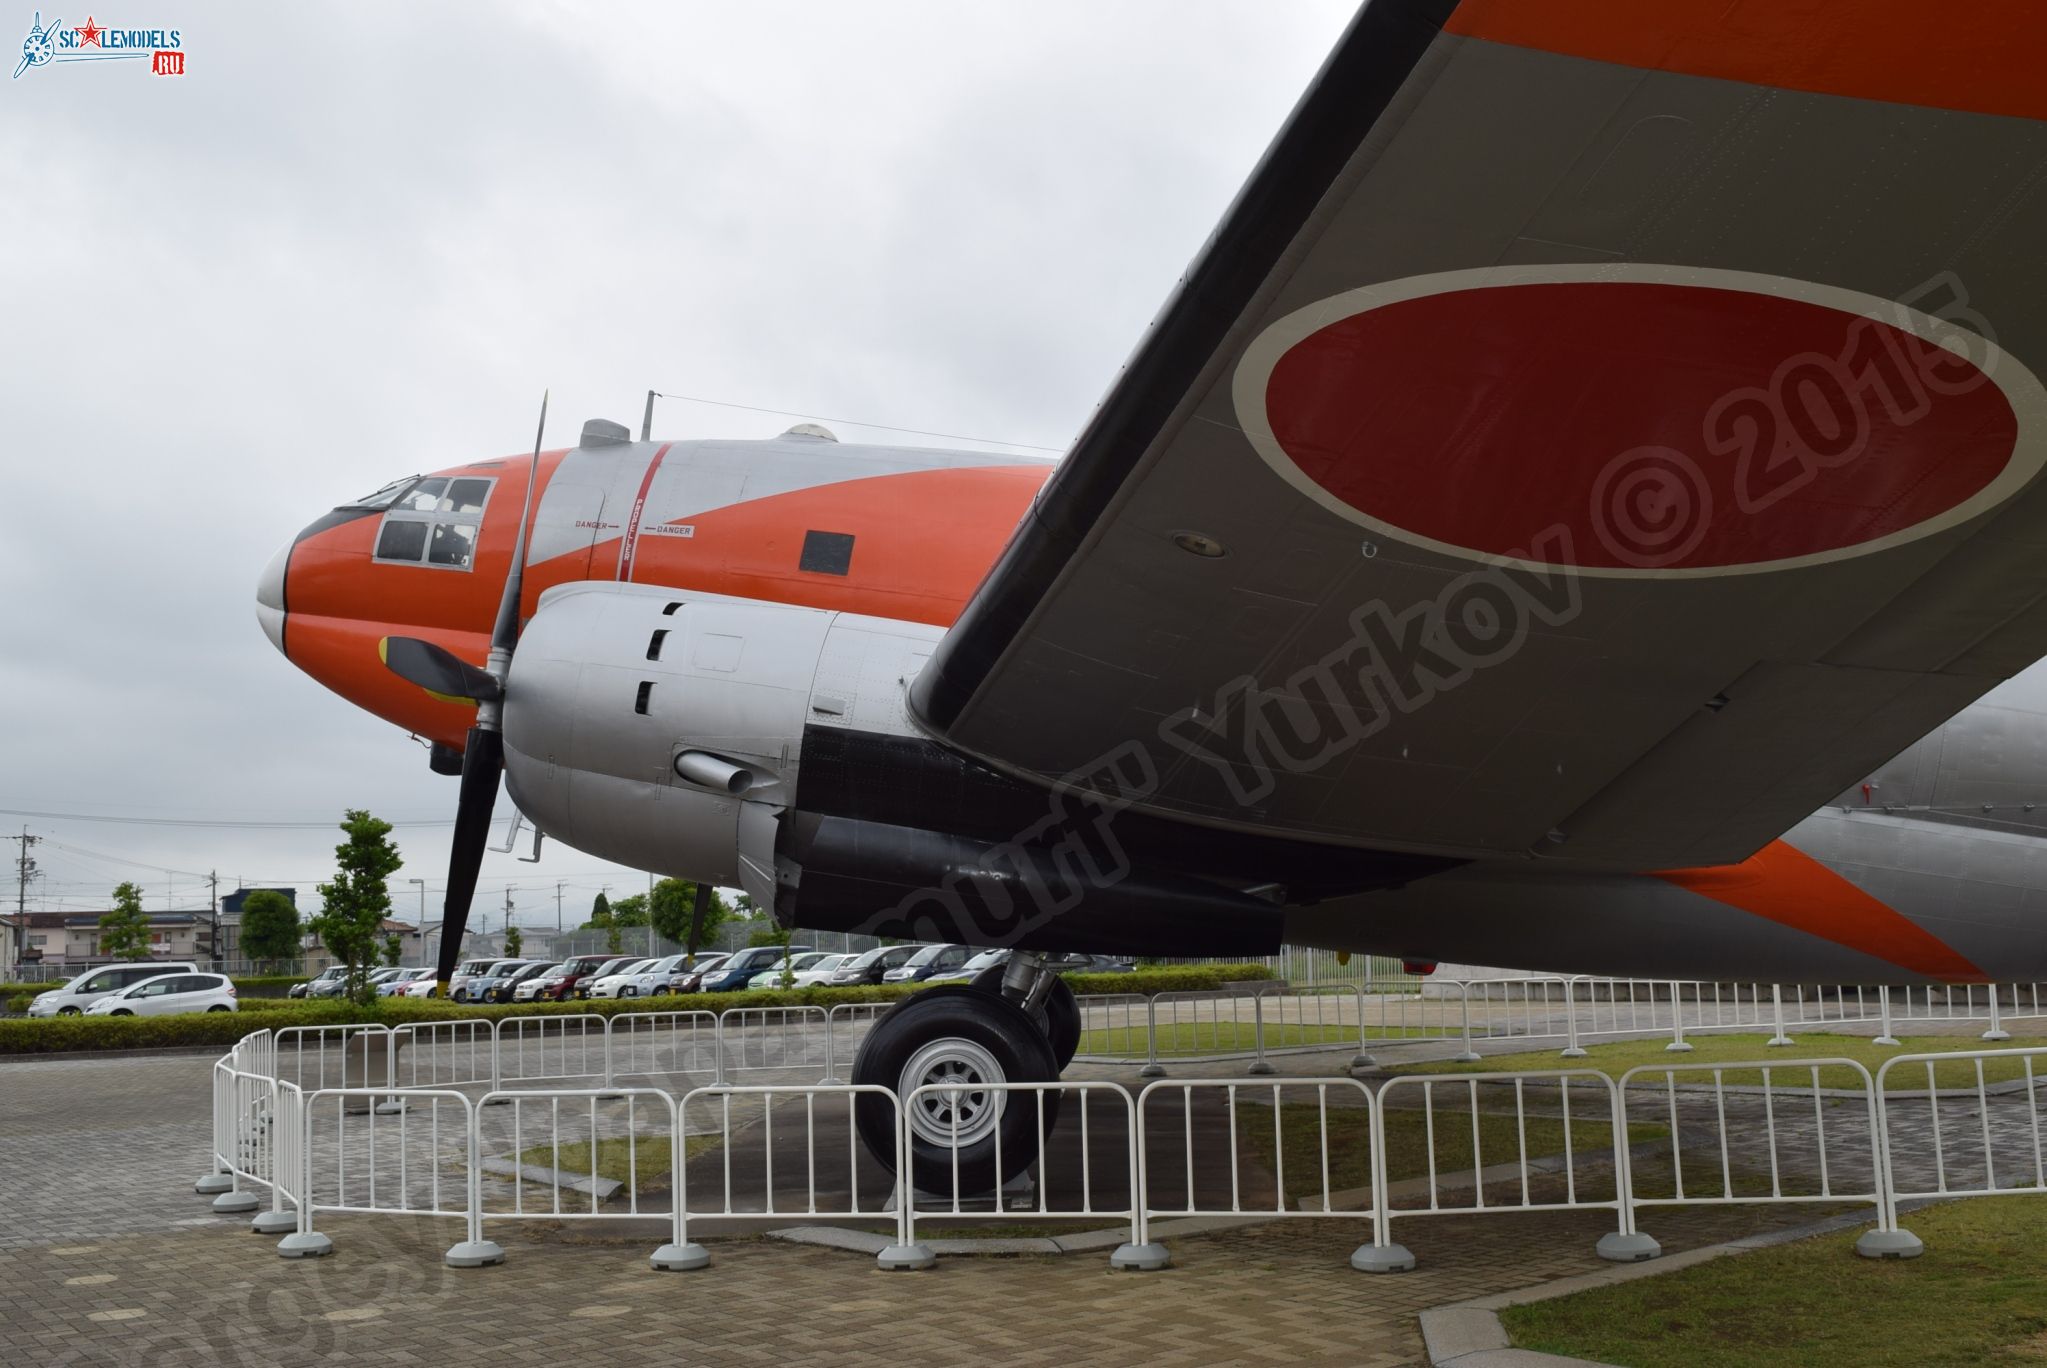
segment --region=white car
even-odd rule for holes
[[[436,970],[432,967],[403,969],[395,976],[378,985],[378,991],[381,996],[395,996],[404,995],[421,980],[425,979],[430,990],[433,986],[433,976]]]
[[[196,965],[189,962],[136,962],[102,967],[84,972],[59,988],[37,994],[31,1001],[26,1014],[32,1017],[81,1014],[102,998],[148,979],[172,972],[196,972]]]
[[[632,995],[624,990],[630,985],[635,985],[639,976],[650,970],[657,961],[653,959],[641,959],[622,966],[613,972],[595,980],[589,986],[588,997],[592,999],[618,997]]]
[[[799,988],[827,982],[831,973],[847,956],[822,952],[807,952],[783,961],[753,976],[746,985],[750,989],[778,989],[782,987],[785,967],[791,972],[791,987]]]
[[[398,988],[396,995],[412,998],[433,998],[438,996],[438,983],[433,969],[429,969],[420,977],[404,983]]]
[[[238,1010],[235,987],[226,976],[209,973],[173,973],[159,975],[101,998],[85,1010],[87,1015],[150,1016],[208,1012],[230,1012]]]
[[[647,997],[667,992],[669,983],[676,975],[686,958],[686,954],[678,953],[662,958],[648,961],[626,973],[612,976],[613,990],[607,995],[618,997]],[[593,990],[593,997],[601,995]]]

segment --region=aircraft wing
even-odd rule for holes
[[[913,709],[932,735],[1009,773],[1101,792],[1181,820],[1364,847],[1475,857],[1534,854],[1637,870],[1743,859],[2047,648],[2047,490],[2042,487],[2047,261],[2047,6],[1929,7],[1918,0],[1372,0],[1342,40],[912,691]]]

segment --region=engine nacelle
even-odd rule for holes
[[[520,637],[507,682],[504,722],[507,785],[522,812],[548,835],[596,856],[680,877],[745,888],[763,908],[775,903],[777,834],[781,815],[793,802],[806,722],[814,718],[891,732],[909,729],[903,684],[928,655],[940,629],[803,607],[648,586],[581,581],[549,591]]]

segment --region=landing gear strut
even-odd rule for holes
[[[880,1019],[859,1048],[851,1081],[887,1087],[899,1097],[908,1126],[913,1183],[924,1191],[971,1194],[993,1191],[1035,1162],[1041,1140],[1056,1121],[1059,1096],[1007,1093],[989,1084],[1052,1082],[1071,1058],[1080,1040],[1079,1012],[1071,991],[1035,952],[1016,951],[1007,963],[984,972],[969,984],[933,986],[896,1005]],[[896,1166],[895,1112],[884,1099],[868,1095],[855,1099],[856,1122],[868,1151],[889,1168]]]

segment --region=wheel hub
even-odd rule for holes
[[[966,1148],[992,1132],[1001,1119],[1007,1095],[988,1085],[1005,1083],[1007,1077],[992,1052],[970,1039],[950,1037],[931,1041],[912,1054],[900,1076],[898,1095],[904,1098],[912,1131],[920,1138],[940,1146]],[[932,1089],[911,1099],[916,1088]]]

